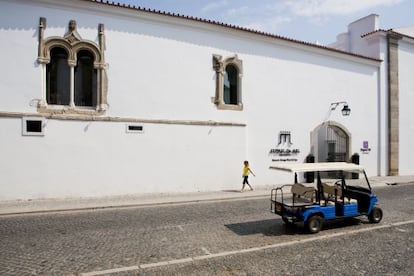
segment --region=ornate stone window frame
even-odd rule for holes
[[[38,56],[37,61],[42,67],[42,92],[41,98],[38,102],[37,107],[38,112],[43,113],[66,114],[100,115],[104,114],[108,105],[107,100],[106,70],[104,54],[105,46],[104,25],[99,23],[98,28],[99,45],[92,41],[82,39],[78,32],[75,20],[70,20],[67,34],[62,37],[55,36],[44,38],[44,32],[46,28],[46,18],[41,17],[39,21],[39,33]],[[68,64],[70,68],[70,103],[68,106],[64,105],[51,105],[47,103],[46,96],[46,66],[50,63],[51,59],[50,52],[54,47],[59,47],[65,49],[68,54]],[[82,50],[88,50],[94,57],[94,68],[97,72],[97,103],[95,107],[83,107],[75,106],[74,101],[74,69],[77,63],[77,53]]]
[[[213,68],[216,73],[216,90],[215,97],[212,98],[213,103],[217,106],[217,109],[230,110],[239,110],[239,111],[243,110],[242,95],[241,90],[242,92],[242,61],[238,58],[237,54],[226,58],[220,55],[214,54],[213,57]],[[237,104],[226,104],[224,101],[224,75],[226,66],[230,64],[237,68],[238,73],[237,80]]]

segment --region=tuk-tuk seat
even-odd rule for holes
[[[307,187],[304,185],[300,183],[296,183],[292,185],[291,192],[293,195],[293,197],[300,198],[308,199],[311,202],[313,202],[316,193],[314,187]]]

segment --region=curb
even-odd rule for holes
[[[83,212],[97,210],[101,210],[135,208],[153,207],[157,206],[180,205],[188,204],[205,203],[221,201],[230,201],[254,199],[265,198],[269,196],[272,187],[268,185],[258,186],[255,190],[255,194],[249,195],[249,190],[242,194],[234,189],[233,194],[223,194],[224,190],[220,192],[180,194],[160,195],[155,194],[146,196],[142,195],[137,197],[127,198],[118,197],[118,200],[110,197],[106,199],[100,198],[82,199],[56,200],[58,201],[49,200],[41,201],[43,200],[20,201],[0,202],[0,217],[26,215],[76,212]],[[403,178],[388,177],[388,178],[370,179],[372,189],[407,184],[414,184],[414,177],[401,177]],[[100,201],[96,203],[91,203],[88,207],[88,203],[95,200]],[[35,206],[40,204],[44,206]]]
[[[0,217],[11,216],[27,215],[44,214],[59,213],[78,212],[94,211],[113,209],[143,208],[155,207],[157,206],[180,205],[200,203],[207,203],[221,201],[233,201],[255,199],[263,198],[267,198],[268,196],[266,193],[261,195],[252,195],[232,197],[219,197],[215,198],[195,199],[184,200],[157,202],[140,203],[132,204],[111,204],[100,206],[71,207],[63,208],[56,208],[58,209],[49,208],[34,210],[21,211],[13,212],[8,212],[2,213],[0,210]]]

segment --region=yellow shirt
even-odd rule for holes
[[[243,169],[243,176],[248,176],[250,172],[249,166],[245,166]]]

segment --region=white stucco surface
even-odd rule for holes
[[[414,139],[414,117],[412,114],[414,99],[414,40],[407,41],[401,41],[399,44],[399,84],[400,118],[400,151],[399,153],[400,175],[409,175],[413,173],[412,161],[414,153],[413,143]]]
[[[377,175],[382,163],[379,152],[383,150],[380,140],[379,106],[384,108],[384,103],[379,101],[383,86],[378,78],[380,62],[307,45],[209,24],[80,1],[66,2],[62,8],[51,2],[2,1],[0,5],[0,57],[6,66],[0,67],[0,112],[18,112],[40,115],[33,102],[40,98],[42,89],[41,68],[37,62],[39,17],[47,18],[45,37],[62,36],[66,33],[69,20],[76,19],[78,32],[82,38],[96,42],[98,23],[104,23],[106,44],[105,59],[107,66],[109,108],[104,116],[114,118],[143,119],[144,133],[126,133],[126,122],[116,122],[46,119],[43,137],[22,136],[22,118],[0,117],[0,151],[2,155],[0,162],[0,200],[24,198],[52,198],[98,196],[163,192],[185,192],[215,190],[240,189],[242,162],[247,158],[257,176],[252,181],[253,185],[281,184],[290,181],[285,174],[272,172],[268,168],[274,158],[269,152],[277,147],[280,131],[291,132],[291,147],[300,150],[294,158],[300,163],[312,152],[311,133],[323,123],[331,102],[346,101],[352,110],[350,116],[343,118],[339,108],[331,113],[328,119],[344,127],[351,135],[349,154],[360,153],[360,163],[366,167],[369,175]],[[213,53],[227,57],[235,55],[243,62],[242,91],[243,111],[219,110],[210,99],[215,96],[216,74],[212,67]],[[360,150],[364,141],[368,141],[371,151],[363,155]],[[406,85],[404,97],[411,99],[411,84]],[[208,125],[208,122],[234,123],[234,126],[216,124]],[[411,124],[410,119],[402,117],[404,124]],[[407,51],[404,55],[410,60],[413,54]],[[201,120],[205,125],[195,123]]]

